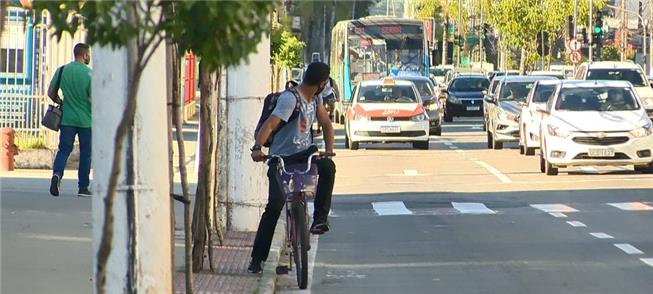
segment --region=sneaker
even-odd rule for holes
[[[330,229],[330,227],[328,221],[323,221],[325,222],[313,222],[313,223],[310,229],[310,232],[315,235],[320,235],[325,233],[329,231]]]
[[[262,272],[261,261],[259,260],[252,259],[248,267],[247,271],[250,273],[257,274],[261,272]]]
[[[59,196],[60,186],[60,179],[58,175],[53,175],[51,180],[51,184],[49,190],[49,191],[51,195],[56,197]]]
[[[92,196],[92,192],[87,188],[80,188],[78,192],[78,196],[81,197],[90,197]]]

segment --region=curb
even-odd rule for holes
[[[260,278],[256,293],[261,294],[272,294],[275,292],[277,275],[276,270],[279,264],[282,251],[285,243],[286,233],[286,221],[285,208],[280,215],[275,230],[270,250],[270,253],[264,267],[261,279]]]

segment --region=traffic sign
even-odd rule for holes
[[[581,62],[582,56],[580,52],[578,51],[572,51],[569,56],[571,62],[575,64],[577,64]]]
[[[581,42],[580,42],[575,39],[571,39],[568,44],[568,48],[573,51],[577,51],[581,49]]]

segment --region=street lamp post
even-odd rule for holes
[[[461,0],[458,0],[458,34],[462,39],[462,14],[461,7],[462,5]],[[457,67],[460,67],[461,65],[461,58],[462,60],[461,52],[461,48],[460,44],[458,44],[457,53]]]

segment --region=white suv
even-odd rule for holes
[[[625,62],[606,61],[602,62],[583,63],[579,68],[576,75],[576,80],[623,80],[628,81],[633,85],[643,104],[649,118],[653,118],[653,90],[650,83],[644,74],[642,68],[637,64],[630,62]]]
[[[540,159],[540,170],[548,175],[558,175],[558,168],[574,166],[634,165],[636,171],[653,173],[653,159],[651,155],[653,146],[653,128],[651,120],[647,117],[641,101],[631,84],[625,81],[561,81],[545,108],[540,110],[543,114],[540,130],[540,144],[542,149]]]

